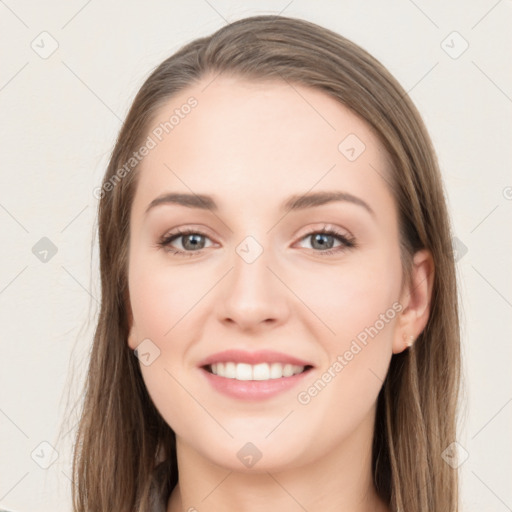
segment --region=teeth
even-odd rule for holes
[[[270,378],[270,370],[269,365],[265,363],[261,363],[261,364],[254,365],[252,368],[253,380],[269,380]]]
[[[277,363],[272,363],[270,366],[270,379],[274,379],[282,377],[283,373],[283,367],[281,364]]]
[[[210,366],[212,373],[221,377],[243,381],[254,380],[267,380],[276,379],[284,377],[289,377],[303,372],[306,367],[289,364],[273,363],[263,363],[252,365],[244,363],[225,362],[223,363],[217,363]]]
[[[246,381],[248,380],[252,380],[252,366],[248,364],[245,364],[241,363],[236,365],[236,374],[235,379],[238,380]],[[220,375],[221,376],[225,375],[223,371]]]
[[[229,362],[224,365],[224,376],[227,378],[232,378],[232,379],[236,378],[236,364],[231,362]]]

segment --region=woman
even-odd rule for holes
[[[421,117],[401,86],[374,57],[341,36],[307,21],[278,16],[256,16],[232,23],[208,37],[191,42],[161,64],[142,85],[121,130],[98,196],[102,303],[90,362],[85,400],[74,455],[74,511],[118,511],[251,510],[452,511],[458,507],[457,473],[442,457],[455,440],[459,369],[459,336],[457,292],[449,222],[437,159]]]

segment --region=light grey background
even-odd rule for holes
[[[512,283],[510,265],[512,249],[511,100],[512,1],[506,0],[450,1],[403,0],[389,1],[249,1],[215,0],[126,2],[116,1],[22,2],[0,0],[0,110],[1,114],[0,215],[1,234],[0,297],[1,346],[0,369],[0,506],[15,511],[70,511],[70,464],[76,414],[62,424],[69,394],[72,401],[80,391],[98,307],[99,289],[95,221],[97,202],[91,191],[99,185],[118,131],[137,90],[154,67],[188,41],[215,31],[226,23],[254,14],[276,13],[308,19],[347,36],[378,58],[400,81],[422,113],[437,150],[444,179],[458,249],[464,362],[467,395],[462,408],[460,443],[463,511],[512,511],[511,469],[512,463],[512,387],[510,377],[512,358]],[[39,241],[46,236],[58,250],[53,256],[48,241]]]

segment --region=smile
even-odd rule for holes
[[[221,362],[205,366],[208,372],[223,378],[234,379],[240,381],[264,381],[278,379],[303,373],[305,370],[310,368],[310,366],[302,366],[289,364],[285,364],[277,362],[271,363],[262,363],[253,365],[245,363],[225,362]]]
[[[215,353],[198,362],[197,366],[205,380],[207,387],[229,398],[247,401],[264,400],[282,394],[298,385],[315,369],[315,365],[311,360],[272,350],[265,350],[251,351],[235,349],[230,349]]]

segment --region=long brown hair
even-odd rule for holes
[[[282,80],[319,89],[350,108],[373,128],[386,149],[392,165],[391,189],[398,207],[404,275],[409,277],[413,253],[426,247],[432,254],[435,267],[430,318],[414,347],[392,357],[388,373],[378,398],[373,449],[373,473],[376,490],[393,511],[422,512],[450,512],[458,509],[458,472],[443,460],[442,453],[455,439],[460,373],[460,343],[456,274],[447,209],[436,155],[420,115],[404,90],[379,61],[344,37],[312,23],[288,17],[267,15],[245,18],[225,26],[212,35],[192,41],[162,63],[149,76],[137,94],[116,141],[101,188],[98,217],[101,282],[101,303],[86,381],[86,389],[73,457],[73,504],[75,512],[145,512],[151,509],[149,498],[160,481],[158,492],[167,497],[178,480],[174,433],[155,408],[143,382],[138,361],[127,345],[129,301],[127,279],[130,211],[137,181],[137,167],[119,172],[147,136],[157,110],[174,95],[205,77],[224,73],[255,80]]]

